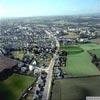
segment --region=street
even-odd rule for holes
[[[46,32],[50,37],[55,39],[56,43],[57,49],[54,55],[53,56],[53,57],[48,68],[48,73],[45,86],[44,88],[42,100],[48,100],[50,95],[50,91],[52,83],[53,69],[57,55],[57,54],[59,50],[59,48],[60,46],[58,41],[57,38],[47,31]]]

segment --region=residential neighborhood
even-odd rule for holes
[[[43,0],[0,0],[0,100],[100,100],[100,41],[100,4],[99,0]]]

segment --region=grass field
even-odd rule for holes
[[[89,50],[90,53],[95,54],[96,54],[97,58],[100,58],[100,49],[92,49],[94,50]]]
[[[78,76],[89,75],[95,75],[100,74],[99,70],[97,69],[95,65],[91,63],[91,57],[86,51],[78,54],[70,55],[69,54],[67,63],[68,67],[67,65],[66,68],[67,73],[71,74],[72,75]]]
[[[96,49],[100,48],[100,45],[92,43],[87,43],[89,44],[83,44],[73,45],[65,46],[61,46],[61,49],[67,51],[69,55],[68,54],[68,59],[66,63],[67,67],[66,65],[66,73],[72,75],[77,76],[92,75],[96,75],[100,74],[99,70],[97,69],[95,65],[91,63],[91,57],[87,51]],[[96,53],[100,53],[99,51]]]
[[[73,76],[77,76],[81,78],[70,78],[59,80],[55,80],[54,83],[54,87],[53,85],[51,100],[86,100],[86,96],[100,96],[100,76],[94,77],[87,77],[87,75],[100,75],[100,72],[95,65],[91,63],[91,57],[87,51],[90,51],[97,54],[97,56],[100,52],[99,53],[100,45],[95,44],[91,43],[87,43],[89,44],[78,44],[77,46],[73,45],[69,47],[70,46],[67,46],[63,48],[62,47],[60,48],[69,52],[68,59],[66,63],[67,66],[63,68],[64,73],[67,72],[65,73],[69,74]],[[75,51],[80,50],[78,53]],[[80,76],[85,76],[85,78],[84,78]],[[82,50],[84,52],[79,52]],[[96,48],[96,52],[95,50]]]
[[[100,77],[93,77],[89,78],[78,78],[70,79],[56,80],[54,86],[53,85],[52,99],[50,100],[86,100],[86,96],[100,96]]]
[[[1,82],[0,83],[0,99],[3,100],[18,100],[18,99],[21,94],[28,86],[32,84],[33,81],[34,83],[34,78],[27,76],[15,74],[12,75],[12,76],[5,80]],[[4,99],[1,99],[2,98]]]
[[[79,53],[85,51],[81,48],[79,47],[81,46],[75,45],[70,45],[66,46],[61,46],[61,49],[68,52],[68,54],[74,54]]]
[[[15,58],[22,60],[24,55],[24,52],[22,51],[13,51],[12,54],[14,57]]]
[[[88,43],[86,44],[79,44],[79,46],[83,49],[87,51],[87,50],[98,49],[100,48],[100,45],[98,44],[92,43]]]

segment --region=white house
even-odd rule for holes
[[[34,68],[32,65],[29,65],[29,71],[32,71]]]

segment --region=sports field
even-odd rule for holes
[[[5,80],[1,82],[0,83],[0,100],[18,100],[18,99],[22,92],[24,92],[25,89],[32,84],[32,81],[33,83],[35,79],[31,77],[22,75],[14,74],[12,76]]]

